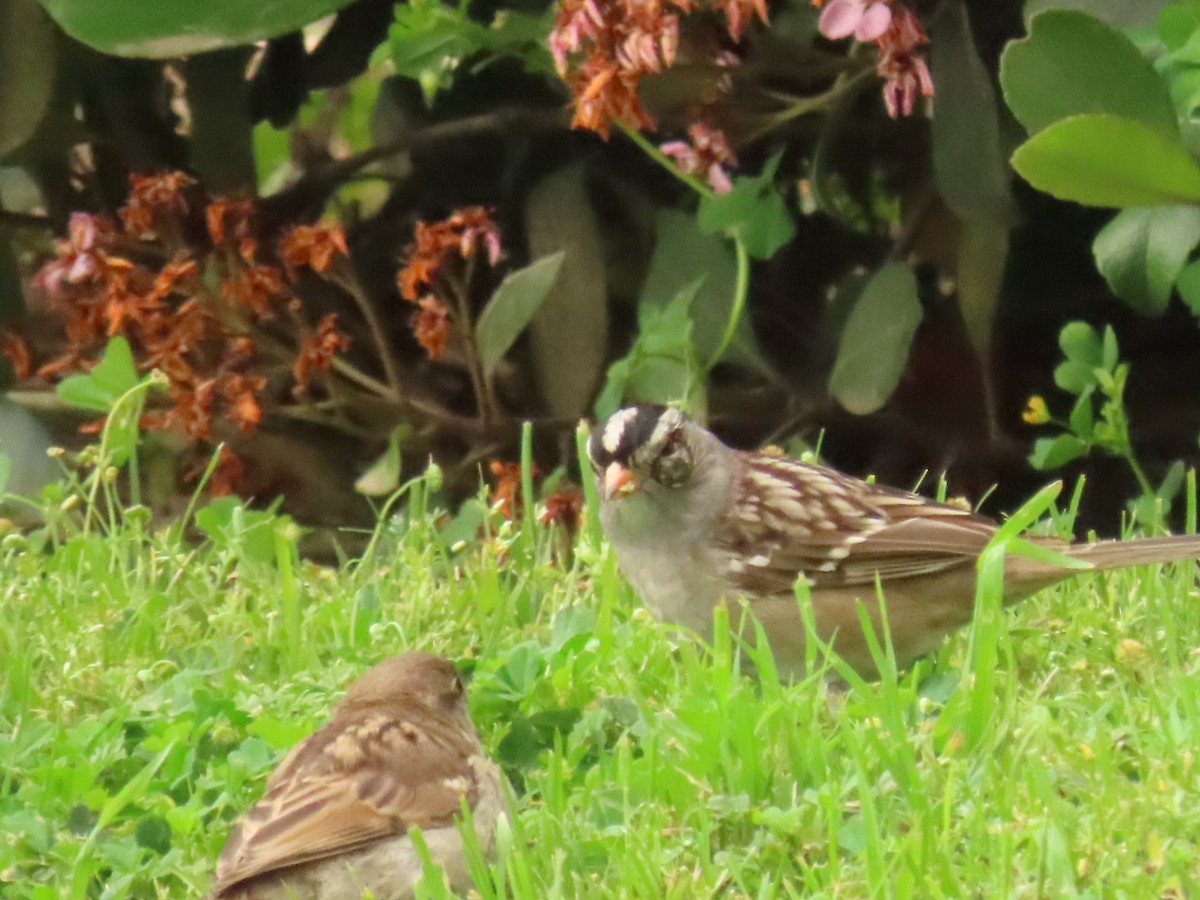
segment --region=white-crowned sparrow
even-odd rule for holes
[[[852,478],[833,470],[775,455],[733,450],[677,409],[639,405],[620,410],[593,430],[587,448],[598,478],[601,522],[624,574],[655,616],[709,635],[714,604],[743,597],[764,628],[781,673],[799,675],[805,663],[805,633],[793,588],[799,577],[808,580],[816,629],[855,670],[868,677],[878,675],[859,621],[856,602],[860,600],[881,634],[875,580],[882,584],[889,630],[899,665],[907,665],[936,647],[946,634],[972,619],[977,558],[998,529],[993,521],[959,508]],[[1181,536],[1058,547],[1100,569],[1200,558],[1200,536]],[[1005,597],[1009,603],[1079,572],[1018,556],[1006,560]]]
[[[470,885],[458,826],[461,798],[466,797],[482,849],[489,854],[503,806],[500,771],[484,755],[466,708],[463,682],[452,663],[427,653],[409,653],[382,661],[350,685],[328,724],[291,750],[269,779],[262,799],[236,824],[220,857],[212,892],[212,898],[344,900],[409,897],[424,868],[407,832],[413,825],[420,828],[433,860],[441,865],[452,885],[460,888]]]

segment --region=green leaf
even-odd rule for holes
[[[1083,321],[1067,322],[1060,331],[1058,343],[1066,359],[1090,368],[1102,365],[1103,357],[1103,349],[1100,337],[1094,327]]]
[[[1129,38],[1120,31],[1083,12],[1050,9],[1032,18],[1028,37],[1008,43],[1000,59],[1000,80],[1005,99],[1020,122],[1032,133],[1068,117],[1091,113],[1105,113],[1135,121],[1169,139],[1177,139],[1179,132],[1175,111],[1165,82]]]
[[[35,132],[49,103],[55,83],[56,54],[58,43],[54,26],[35,0],[0,0],[0,158],[23,145]]]
[[[1187,206],[1157,206],[1122,210],[1097,236],[1092,247],[1097,265],[1112,291],[1138,312],[1150,315],[1162,314],[1169,302],[1174,284],[1191,252],[1200,242],[1200,209]]]
[[[240,46],[295,31],[350,4],[354,0],[275,0],[255,3],[242,0],[80,0],[40,0],[43,7],[68,34],[80,41],[104,52],[121,56],[161,58],[177,57],[225,47]]]
[[[697,222],[703,231],[729,236],[740,235],[748,253],[755,259],[768,259],[795,235],[795,227],[785,202],[775,185],[774,178],[781,156],[777,154],[765,163],[762,173],[756,176],[739,176],[734,178],[732,190],[727,193],[707,195],[701,200],[697,215]]]
[[[1169,4],[1160,11],[1156,23],[1157,33],[1167,51],[1175,51],[1184,46],[1200,27],[1200,11],[1191,0],[1181,0]]]
[[[1200,260],[1193,260],[1182,269],[1176,281],[1176,286],[1181,298],[1195,316],[1200,317]]]
[[[984,219],[1003,222],[1010,218],[1009,171],[1005,153],[1001,146],[998,111],[990,75],[978,55],[966,9],[962,2],[946,3],[932,24],[930,33],[932,77],[938,88],[932,124],[933,160],[935,181],[940,195],[955,214],[964,221]]]
[[[276,560],[275,538],[277,526],[291,521],[289,517],[276,515],[273,510],[248,510],[238,497],[221,497],[195,512],[195,524],[217,544],[234,550],[242,560],[267,564]]]
[[[109,341],[100,362],[88,372],[67,377],[57,387],[56,392],[60,400],[71,406],[105,413],[109,412],[120,397],[137,385],[139,381],[130,346],[124,337],[116,336]]]
[[[447,5],[435,0],[410,0],[395,7],[395,22],[389,32],[389,46],[396,74],[418,81],[427,103],[431,103],[438,92],[450,87],[463,59],[485,50],[495,55],[508,54],[519,57],[528,71],[553,72],[551,58],[543,45],[552,21],[552,12],[537,17],[505,9],[486,26],[472,19],[466,3]]]
[[[1066,361],[1056,366],[1053,377],[1056,385],[1062,390],[1077,395],[1082,395],[1095,385],[1095,371],[1093,367],[1070,361]]]
[[[399,486],[401,474],[401,445],[411,432],[411,427],[405,422],[394,427],[389,435],[387,448],[355,482],[355,490],[367,496],[381,496],[389,494]]]
[[[1092,397],[1090,393],[1078,398],[1069,418],[1069,423],[1073,433],[1085,441],[1090,441],[1093,435],[1094,427],[1094,413]]]
[[[1082,115],[1058,121],[1033,136],[1015,151],[1012,158],[1013,167],[1033,186],[1058,198],[1098,207],[1124,207],[1189,202],[1200,203],[1200,168],[1182,144],[1130,119],[1107,115]]]
[[[881,268],[865,285],[848,319],[841,336],[836,360],[829,381],[830,392],[851,413],[862,415],[877,411],[893,393],[906,364],[912,339],[922,317],[916,279],[911,269],[902,264],[892,263]]]
[[[1111,325],[1106,325],[1103,338],[1101,365],[1102,368],[1108,371],[1114,370],[1119,361],[1119,353],[1118,344],[1115,331]]]
[[[1072,434],[1061,434],[1052,438],[1040,438],[1036,440],[1029,458],[1030,463],[1035,469],[1044,470],[1058,468],[1086,454],[1088,447],[1086,442]]]
[[[698,271],[705,273],[691,306],[692,332],[695,347],[700,359],[710,359],[720,344],[730,311],[736,285],[736,265],[732,246],[726,237],[703,231],[697,226],[696,217],[677,210],[666,209],[657,212],[654,253],[640,293],[639,302],[659,307],[683,291],[694,287]],[[765,372],[772,371],[759,348],[747,316],[742,315],[733,342],[723,358]]]
[[[624,401],[665,403],[680,402],[694,411],[703,404],[703,385],[697,377],[700,368],[692,337],[691,306],[702,281],[701,277],[681,291],[665,306],[643,305],[639,308],[639,330],[637,339],[627,355],[610,366],[605,387],[593,405],[597,418],[605,418],[620,407]]]
[[[508,275],[499,286],[479,317],[475,330],[476,346],[485,377],[489,376],[531,320],[545,299],[563,263],[565,252],[561,251],[536,261],[527,266]]]

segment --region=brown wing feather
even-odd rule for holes
[[[233,832],[218,862],[214,896],[260,875],[356,849],[415,826],[425,828],[450,822],[459,811],[463,794],[473,805],[479,788],[469,758],[477,750],[470,738],[443,721],[415,724],[402,713],[381,712],[333,721],[292,750],[269,780],[266,793]]]
[[[873,584],[876,578],[892,579],[932,573],[962,565],[977,557],[997,528],[990,520],[953,506],[933,502],[914,494],[864,483],[835,471],[781,457],[747,453],[737,489],[742,498],[753,498],[739,505],[719,523],[715,537],[719,546],[726,551],[726,574],[741,591],[760,594],[789,592],[801,575],[816,587]]]

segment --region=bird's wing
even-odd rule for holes
[[[359,848],[386,837],[405,833],[411,826],[426,828],[449,823],[459,811],[461,796],[474,805],[479,785],[469,759],[477,749],[470,738],[442,722],[427,723],[402,715],[379,712],[344,721],[335,720],[292,750],[272,776],[262,799],[246,814],[232,833],[218,861],[213,896],[257,876]]]
[[[752,594],[790,592],[797,579],[804,576],[813,587],[867,585],[878,579],[895,579],[936,572],[965,564],[976,557],[995,533],[994,522],[957,507],[933,502],[914,494],[866,484],[837,472],[782,457],[748,453],[736,490],[748,500],[718,522],[715,537],[723,552],[726,574],[739,590]]]

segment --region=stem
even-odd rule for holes
[[[378,354],[391,395],[398,396],[400,392],[400,378],[386,338],[386,334],[372,304],[362,289],[361,285],[352,272],[342,272],[335,270],[330,273],[330,279],[344,290],[351,295],[366,321]]]
[[[618,121],[617,125],[625,135],[649,156],[679,180],[701,196],[706,198],[714,196],[715,192],[699,179],[680,170],[673,160],[665,154],[642,134],[622,121]]]
[[[475,256],[473,253],[467,260],[467,268],[461,279],[454,280],[450,287],[450,293],[454,302],[454,316],[463,339],[463,347],[467,366],[476,398],[480,420],[485,429],[489,428],[494,418],[496,406],[491,384],[479,358],[475,341],[475,328],[470,309],[469,298],[469,287],[475,264]]]
[[[736,259],[736,270],[734,292],[730,311],[720,341],[705,368],[706,373],[711,371],[727,351],[735,336],[745,305],[748,292],[749,278],[749,256],[743,239],[740,233],[735,233],[732,238],[734,244]]]
[[[357,384],[382,397],[393,400],[398,398],[398,392],[382,382],[363,372],[352,364],[339,357],[334,357],[332,361],[332,369],[336,371],[346,379]]]

